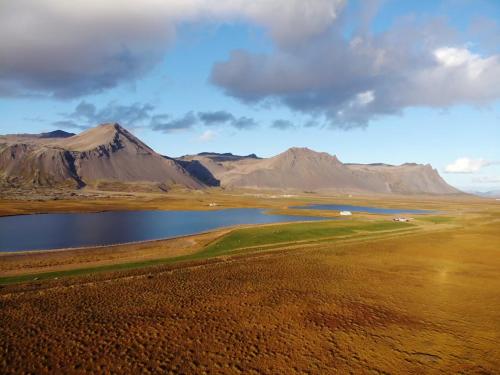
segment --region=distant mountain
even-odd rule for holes
[[[67,138],[75,135],[74,133],[70,133],[62,130],[57,130],[38,134],[29,134],[25,133],[21,134],[11,134],[0,136],[0,141],[8,141],[12,142],[29,140],[33,141],[37,139],[44,139],[63,138]]]
[[[41,133],[39,136],[39,138],[67,138],[71,137],[75,135],[74,133],[70,133],[62,130],[61,130],[50,131],[52,132]]]
[[[395,166],[378,163],[365,165],[361,164],[343,164],[338,158],[327,153],[316,152],[306,148],[292,148],[274,157],[265,159],[260,159],[249,157],[240,157],[234,160],[223,160],[212,154],[202,154],[184,157],[182,159],[197,160],[207,168],[220,182],[222,186],[235,187],[277,189],[289,189],[306,191],[314,191],[323,190],[327,191],[350,192],[413,194],[456,194],[460,192],[446,183],[441,177],[436,170],[429,165],[422,165],[411,163]]]
[[[484,192],[474,191],[469,191],[469,193],[483,197],[488,198],[500,198],[500,190],[493,190],[491,191]]]
[[[231,153],[223,153],[207,152],[203,152],[198,154],[195,156],[211,158],[209,159],[216,161],[235,161],[249,158],[252,159],[259,159],[256,154],[253,153],[245,156],[235,155]]]
[[[201,188],[204,184],[194,177],[177,161],[158,154],[118,124],[104,124],[86,131],[78,135],[68,136],[61,131],[52,132],[50,136],[14,136],[0,137],[0,178],[4,185],[17,186],[57,186],[62,185],[80,187],[91,183],[110,182],[130,183],[135,182],[149,182],[162,184],[169,186],[176,184],[191,188]]]

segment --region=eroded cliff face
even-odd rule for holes
[[[49,187],[62,185],[72,187],[80,187],[84,185],[76,172],[73,155],[69,152],[61,149],[40,147],[39,145],[29,144],[14,144],[10,145],[0,145],[0,180],[3,185],[8,185],[16,187],[23,186],[45,186]]]
[[[6,137],[0,140],[0,177],[4,184],[16,186],[41,186],[50,187],[62,185],[71,185],[78,187],[91,183],[102,181],[137,182],[150,182],[171,185],[180,185],[190,188],[200,188],[204,185],[189,173],[176,161],[159,155],[123,128],[117,124],[105,124],[89,130],[78,135],[62,139],[56,138],[25,137],[20,138]]]
[[[384,185],[386,192],[400,194],[458,194],[460,191],[446,183],[437,170],[432,168],[432,166],[412,163],[408,163],[399,166],[385,165],[381,164],[367,165],[362,165],[356,164],[348,166],[353,172],[366,179],[372,181],[379,186]]]

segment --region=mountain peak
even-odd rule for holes
[[[296,153],[294,154],[301,153],[317,153],[317,152],[306,147],[290,147],[289,149],[284,152],[287,153]]]
[[[280,158],[309,159],[328,159],[333,160],[340,163],[337,157],[328,153],[315,151],[306,147],[292,147],[280,154],[276,156]]]
[[[104,123],[97,125],[96,128],[107,129],[114,129],[118,131],[125,130],[119,123]]]
[[[152,152],[152,150],[123,127],[117,123],[104,123],[83,132],[64,141],[63,146],[75,151],[86,151],[98,148],[102,146],[108,147],[109,146],[114,149],[118,149],[123,147],[125,143],[133,144],[136,148]]]

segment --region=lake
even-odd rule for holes
[[[433,211],[427,210],[414,209],[398,208],[383,208],[364,206],[345,205],[333,204],[311,204],[313,205],[291,207],[291,208],[298,209],[323,210],[345,211],[370,213],[381,214],[426,214],[433,213]]]
[[[259,224],[285,222],[323,220],[319,217],[295,216],[266,214],[264,209],[247,208],[206,211],[129,211],[93,213],[74,213],[25,215],[6,217],[0,217],[0,252],[14,251],[56,249],[106,245],[161,239],[185,235],[189,235],[224,227],[242,224]]]

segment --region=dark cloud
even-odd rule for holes
[[[102,123],[117,122],[132,128],[146,125],[152,118],[152,112],[155,107],[149,104],[134,103],[130,105],[123,105],[115,102],[111,102],[99,109],[95,105],[82,100],[75,108],[73,112],[69,113],[63,114],[64,120],[57,121],[52,125],[61,127],[85,129]]]
[[[214,112],[198,112],[198,116],[201,122],[202,122],[206,125],[214,125],[225,124],[229,122],[234,121],[234,117],[231,113],[224,111],[216,111]]]
[[[374,33],[366,25],[376,16],[376,8],[365,12],[363,7],[358,26],[341,19],[326,32],[309,39],[307,43],[290,46],[277,45],[270,53],[254,53],[238,50],[232,52],[228,60],[216,63],[211,71],[211,81],[230,95],[246,103],[263,103],[269,105],[283,105],[295,111],[310,115],[334,126],[344,128],[366,126],[368,122],[380,116],[398,114],[410,107],[446,108],[458,104],[482,105],[500,98],[500,55],[483,55],[474,51],[463,42],[457,32],[442,19],[413,20],[409,18],[402,19],[386,31]],[[351,31],[347,38],[346,27]]]
[[[197,118],[193,112],[187,112],[183,117],[176,119],[170,119],[165,117],[165,115],[157,116],[153,116],[151,123],[151,129],[157,131],[166,133],[181,130],[185,130],[191,128],[197,124]]]
[[[239,118],[235,118],[235,120],[231,122],[231,125],[237,129],[241,130],[245,129],[249,129],[257,127],[257,123],[254,119],[247,117],[241,117]]]
[[[183,117],[159,123],[153,119],[151,126],[153,130],[157,130],[166,132],[174,130],[178,130],[191,128],[197,125],[210,126],[230,126],[239,130],[244,130],[253,128],[259,125],[257,123],[253,118],[245,117],[237,117],[230,113],[225,111],[205,112],[199,112],[195,115],[193,111],[189,111]]]
[[[114,87],[123,82],[132,81],[141,77],[162,59],[174,35],[174,28],[166,12],[158,12],[133,2],[125,4],[108,1],[97,3],[93,1],[79,2],[70,7],[63,1],[34,0],[0,1],[0,48],[3,52],[0,64],[0,92],[6,91],[12,95],[23,96],[37,94],[49,95],[60,98],[68,98],[99,92]]]
[[[320,123],[316,121],[311,119],[311,120],[306,121],[303,125],[303,127],[307,128],[320,127],[321,127],[321,125]]]
[[[183,117],[175,118],[168,114],[155,112],[155,107],[148,103],[135,103],[128,105],[119,104],[115,102],[111,102],[101,108],[97,108],[94,104],[85,101],[81,101],[72,112],[60,114],[63,118],[52,123],[53,126],[61,128],[86,129],[99,124],[117,122],[129,128],[147,128],[164,133],[188,129],[198,126],[229,126],[240,130],[252,128],[257,126],[257,122],[253,119],[248,117],[237,117],[230,113],[222,110],[213,112],[199,112],[189,111]]]
[[[253,119],[248,117],[237,117],[229,112],[220,110],[221,111],[207,112],[198,112],[198,117],[200,122],[206,126],[225,125],[229,125],[235,128],[240,130],[253,128],[257,126],[257,122]]]
[[[279,119],[274,121],[271,126],[272,127],[276,129],[283,130],[287,130],[295,128],[295,126],[291,121]]]

